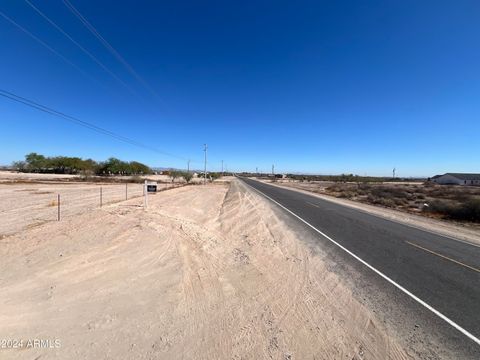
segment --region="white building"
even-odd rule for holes
[[[434,176],[431,180],[436,183],[440,184],[465,185],[480,185],[480,174],[462,173],[445,173],[447,174]]]

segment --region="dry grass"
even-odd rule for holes
[[[57,200],[53,200],[49,202],[48,207],[53,207],[58,205],[58,201]]]

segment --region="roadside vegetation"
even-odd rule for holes
[[[480,187],[469,186],[439,185],[428,182],[392,183],[368,182],[332,182],[320,181],[305,182],[296,181],[292,182],[284,182],[283,185],[352,200],[374,205],[415,213],[430,217],[467,222],[480,223]]]
[[[46,157],[43,155],[35,153],[26,154],[24,161],[13,162],[12,167],[16,170],[22,172],[37,173],[72,174],[84,175],[82,176],[97,175],[101,176],[112,175],[147,175],[153,173],[151,169],[146,165],[136,161],[126,162],[112,157],[105,161],[100,162],[90,159],[83,159],[76,157],[59,156],[53,157]]]
[[[263,179],[278,180],[284,178],[291,180],[302,182],[328,181],[331,182],[341,182],[345,183],[349,182],[362,183],[370,183],[393,182],[418,181],[423,181],[427,179],[421,178],[380,177],[368,176],[362,176],[351,174],[329,175],[315,175],[293,174],[276,174],[274,175],[266,173],[244,173],[240,173],[241,176],[252,177]]]
[[[188,184],[192,180],[193,176],[192,172],[175,170],[171,170],[167,172],[164,173],[167,174],[171,177],[173,183],[176,179],[181,178]]]

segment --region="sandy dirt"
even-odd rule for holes
[[[56,221],[58,216],[58,194],[60,194],[60,206],[61,218],[82,214],[100,207],[100,192],[102,199],[102,205],[122,201],[127,198],[143,196],[143,185],[134,183],[124,184],[101,184],[77,182],[47,182],[45,183],[0,183],[0,238],[17,232],[21,230],[51,221]],[[160,190],[174,186],[179,184],[158,184],[156,189]]]
[[[26,230],[0,240],[0,339],[47,339],[59,342],[59,347],[44,349],[24,346],[20,349],[0,349],[1,359],[277,359],[407,359],[406,353],[371,312],[359,303],[337,275],[328,271],[320,253],[313,254],[278,218],[264,199],[248,191],[239,181],[229,185],[190,186],[162,192],[151,197],[147,211],[141,207],[141,199],[134,199]]]
[[[64,180],[73,180],[79,177],[77,175],[63,174],[50,174],[28,173],[23,173],[12,171],[6,171],[0,170],[0,182],[15,181],[41,181]]]
[[[60,174],[30,173],[24,173],[13,171],[8,171],[0,170],[0,183],[19,182],[39,182],[62,181],[78,181],[81,177],[80,175]],[[171,176],[165,175],[154,175],[122,176],[112,176],[104,178],[108,180],[116,179],[126,181],[138,178],[161,182],[168,182],[183,183],[186,181],[182,178],[177,178],[173,180]],[[198,183],[203,181],[202,174],[198,174],[191,179],[191,183]],[[103,177],[93,177],[96,179],[100,179]]]
[[[466,226],[448,221],[430,218],[405,212],[387,208],[363,203],[362,202],[339,198],[314,192],[320,188],[315,185],[311,185],[302,183],[286,182],[278,182],[274,183],[267,181],[256,179],[276,186],[288,187],[293,190],[306,193],[336,203],[363,211],[394,221],[456,239],[468,242],[476,245],[480,245],[480,230],[476,227]],[[330,183],[326,183],[321,186],[330,186]]]

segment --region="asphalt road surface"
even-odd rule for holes
[[[454,332],[458,332],[468,345],[476,351],[480,349],[480,246],[467,243],[395,222],[310,195],[246,178],[239,178],[244,182],[279,205],[291,216],[317,232],[319,238],[326,239],[348,255],[351,261],[362,263],[374,276],[379,276],[386,282],[400,290],[403,295],[415,300],[430,315],[442,319],[442,324]]]

